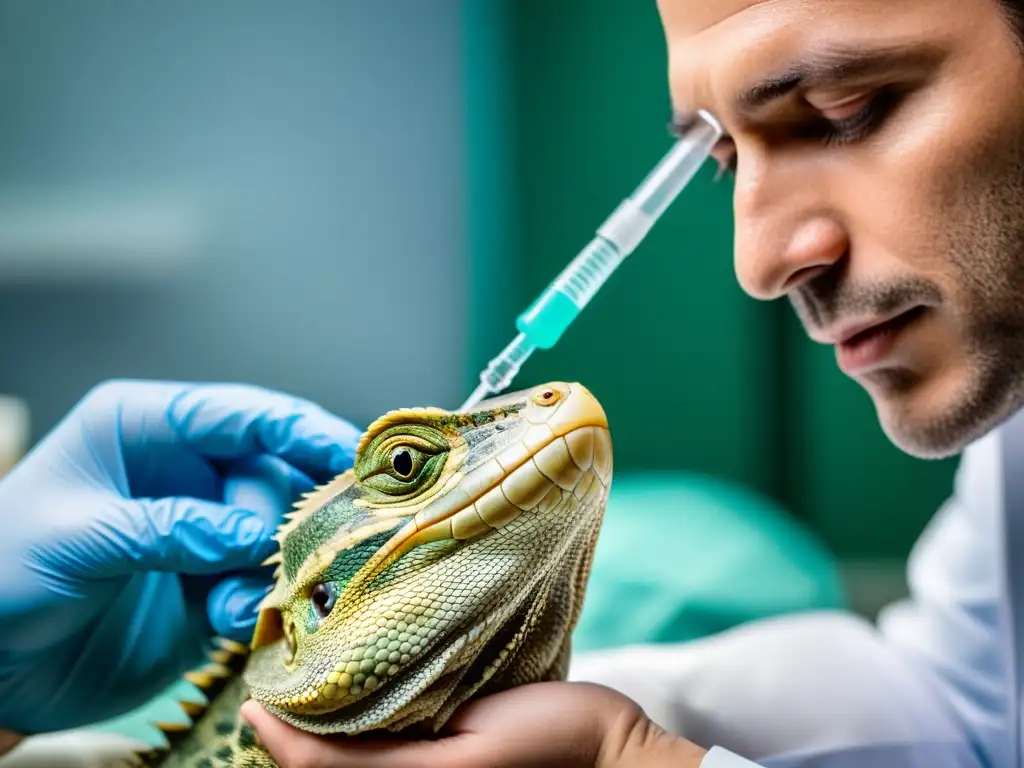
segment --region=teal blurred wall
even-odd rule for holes
[[[600,396],[608,409],[616,440],[617,469],[672,468],[703,472],[748,484],[786,505],[843,558],[903,558],[924,524],[948,494],[956,461],[924,462],[899,453],[882,434],[870,398],[837,370],[830,349],[809,342],[786,303],[758,303],[741,293],[732,266],[731,182],[712,183],[713,168],[706,168],[551,353],[538,352],[522,369],[521,383],[563,377],[583,380]],[[514,317],[587,241],[604,218],[637,185],[670,145],[666,50],[654,3],[629,0],[467,2],[468,35],[475,40],[467,60],[471,226],[471,258],[477,322],[467,383],[511,336]]]
[[[96,381],[117,376],[248,381],[305,395],[362,425],[388,408],[422,403],[453,407],[463,399],[469,285],[465,282],[464,32],[460,0],[206,0],[202,2],[106,0],[17,0],[0,4],[0,93],[0,392],[23,397],[31,407],[34,438],[41,436]],[[40,228],[19,236],[17,221],[27,210]]]

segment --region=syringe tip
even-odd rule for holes
[[[477,406],[486,396],[489,391],[487,384],[483,382],[481,382],[466,401],[459,408],[460,411],[467,411]]]

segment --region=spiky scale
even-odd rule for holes
[[[196,719],[204,712],[207,707],[206,703],[179,701],[178,704],[187,716],[194,721]]]
[[[223,666],[229,664],[232,659],[233,655],[231,651],[224,649],[212,649],[207,655],[211,662]]]

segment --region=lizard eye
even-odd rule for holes
[[[331,612],[336,602],[337,596],[336,588],[330,583],[320,583],[314,586],[310,598],[314,609],[320,619],[325,619]]]
[[[393,471],[402,479],[407,479],[413,475],[415,462],[409,449],[403,447],[394,451],[391,458],[391,463]]]
[[[569,390],[561,385],[552,385],[537,390],[533,393],[531,398],[533,403],[538,406],[547,407],[555,405],[563,399],[567,394]]]
[[[380,503],[399,503],[430,487],[442,473],[450,450],[448,439],[442,431],[427,425],[414,424],[396,426],[378,436],[356,457],[355,474],[362,488],[364,498]]]
[[[416,447],[408,444],[399,444],[393,448],[382,459],[379,471],[372,482],[378,483],[382,491],[387,487],[391,487],[400,492],[409,490],[414,487],[425,466],[432,457]]]

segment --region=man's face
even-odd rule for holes
[[[672,104],[682,121],[702,107],[717,117],[727,133],[714,155],[735,170],[735,268],[742,288],[757,299],[788,297],[811,338],[836,346],[838,365],[870,392],[887,435],[904,450],[921,457],[954,454],[1024,404],[1024,56],[996,0],[658,0],[668,42]]]

